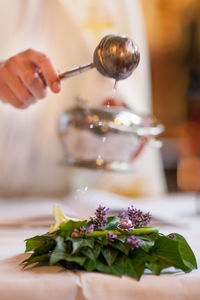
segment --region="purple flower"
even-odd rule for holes
[[[121,219],[122,219],[126,217],[127,215],[127,213],[125,209],[121,210],[123,211],[117,216]]]
[[[76,228],[74,228],[72,233],[71,236],[72,237],[81,237],[86,235],[84,234],[90,233],[94,231],[94,224],[89,224],[91,225],[87,228],[86,228],[83,226],[78,229]]]
[[[143,241],[138,239],[136,236],[133,235],[131,236],[126,239],[126,243],[129,244],[131,250],[134,250],[135,248],[139,248],[140,246],[143,242]]]
[[[72,233],[71,236],[72,237],[80,237],[80,233],[78,229],[76,228],[74,228]]]
[[[106,237],[107,237],[107,240],[109,244],[112,244],[117,237],[117,235],[115,234],[112,233],[114,232],[109,232]]]
[[[150,213],[150,212],[146,213],[143,213],[143,218],[142,216],[143,222],[143,226],[148,225],[150,222],[152,217]]]
[[[145,214],[141,210],[137,210],[133,205],[130,207],[128,207],[127,215],[132,222],[134,226],[139,227],[145,226],[146,225],[150,223],[151,217],[151,216],[149,212]]]
[[[176,235],[172,233],[168,235],[169,238],[175,240],[176,240]]]
[[[109,210],[109,208],[107,208],[104,206],[98,205],[100,206],[96,209],[95,213],[95,217],[93,218],[91,218],[91,220],[94,225],[95,226],[100,227],[98,228],[103,229],[105,224],[107,221],[106,215]]]
[[[94,231],[94,224],[90,224],[87,230],[87,233],[90,233]]]
[[[134,229],[132,221],[128,218],[126,217],[127,218],[122,218],[120,221],[120,222],[117,227],[120,231],[128,232],[133,230]]]

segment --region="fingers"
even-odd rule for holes
[[[16,70],[15,71],[16,66],[14,64],[10,63],[7,66],[4,71],[4,75],[6,78],[6,84],[19,101],[26,105],[27,104],[35,103],[36,99],[29,89],[26,88],[26,87],[18,76],[15,74]]]
[[[39,99],[46,97],[47,93],[47,85],[55,93],[59,92],[61,88],[60,84],[60,80],[57,72],[50,59],[44,54],[37,51],[31,50],[26,50],[8,59],[5,63],[0,65],[0,99],[10,103],[14,106],[18,108],[22,108],[27,107],[31,104],[35,103]]]
[[[1,96],[4,98],[2,98],[4,101],[9,103],[16,108],[21,109],[25,108],[28,106],[24,104],[24,103],[19,100],[9,87],[5,85],[2,89],[1,87]]]
[[[57,71],[49,57],[42,53],[37,51],[27,50],[30,57],[30,59],[34,64],[36,66],[40,69],[43,77],[46,83],[54,93],[58,93],[59,92],[61,88],[59,76]]]
[[[21,66],[18,70],[18,75],[21,81],[24,86],[35,99],[42,99],[46,97],[47,93],[47,89],[45,84],[39,75],[35,70],[34,66],[32,65],[27,64],[26,66],[24,65]]]

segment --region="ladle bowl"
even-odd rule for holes
[[[93,55],[93,62],[82,66],[80,66],[59,74],[59,79],[66,79],[84,72],[89,70],[95,67],[101,74],[107,77],[111,77],[117,81],[120,80],[125,79],[130,76],[139,63],[140,58],[140,54],[137,45],[129,38],[123,35],[122,36],[111,34],[104,37],[100,42],[96,48]]]

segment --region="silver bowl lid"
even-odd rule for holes
[[[64,112],[60,116],[58,120],[58,129],[60,133],[64,133],[68,126],[73,126],[82,129],[86,129],[91,130],[97,134],[104,135],[109,132],[124,133],[130,134],[134,134],[140,137],[156,136],[162,133],[165,127],[152,115],[139,114],[132,110],[122,107],[108,107],[104,106],[100,107],[91,107],[79,104]]]

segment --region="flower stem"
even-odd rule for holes
[[[156,232],[157,233],[159,232],[159,228],[157,227],[141,227],[143,228],[138,228],[131,230],[133,231],[127,232],[123,232],[116,230],[108,230],[98,231],[94,231],[90,233],[86,233],[85,236],[88,237],[98,237],[106,235],[110,232],[114,233],[112,234],[121,235],[127,234],[130,235],[139,235],[148,234]]]

